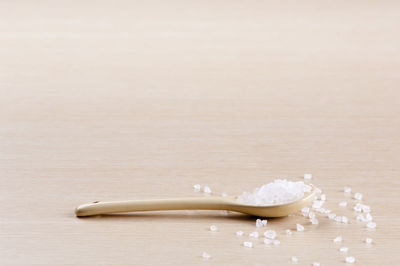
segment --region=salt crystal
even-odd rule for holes
[[[340,250],[340,252],[347,253],[349,249],[347,248],[349,247],[342,247],[338,250]]]
[[[243,246],[250,248],[254,247],[253,246],[253,244],[254,243],[250,242],[245,241],[244,243],[243,241]]]
[[[256,227],[258,228],[263,226],[262,220],[261,219],[257,219],[256,222]]]
[[[311,186],[305,184],[301,181],[295,182],[279,179],[277,179],[272,182],[262,186],[254,189],[253,193],[247,192],[243,193],[237,197],[237,201],[244,204],[262,206],[274,204],[291,202],[303,198],[305,193],[311,190]]]
[[[244,232],[242,231],[237,231],[236,234],[238,236],[243,236]]]
[[[215,225],[211,225],[210,227],[210,231],[213,231],[214,232],[218,230],[218,229]]]
[[[320,266],[320,263],[318,262],[314,262],[313,261],[312,266]]]
[[[208,259],[212,256],[206,252],[204,252],[203,251],[202,256],[204,259]]]
[[[292,231],[289,229],[287,229],[286,232],[287,235],[292,235]]]
[[[328,215],[329,220],[330,219],[331,220],[335,219],[336,215],[337,214],[331,213]]]
[[[303,226],[300,224],[296,224],[296,227],[298,232],[303,231],[304,231],[304,226]]]
[[[346,257],[345,261],[347,262],[345,263],[354,263],[355,262],[355,258],[351,256],[347,257]]]
[[[301,210],[302,213],[309,213],[310,209],[309,207],[303,207]]]
[[[312,209],[313,207],[313,209],[317,209],[322,207],[324,203],[324,201],[314,200],[316,201],[313,201]]]
[[[313,225],[315,225],[319,224],[319,223],[318,219],[314,218],[310,220]]]
[[[349,187],[345,187],[344,190],[345,193],[351,193],[351,188]]]
[[[348,218],[346,216],[342,216],[342,223],[348,223]]]
[[[320,198],[322,201],[326,201],[326,195],[325,194],[321,194]]]
[[[297,263],[298,262],[298,258],[294,256],[291,258],[291,260],[293,263]]]
[[[360,215],[357,215],[356,219],[359,221],[363,222],[367,222],[367,220],[364,216],[363,214],[358,214]]]
[[[275,239],[277,234],[276,233],[274,230],[267,230],[264,232],[264,236],[267,238],[271,239]]]
[[[339,203],[339,206],[344,207],[348,206],[347,205],[347,202],[345,201],[343,201]]]
[[[256,238],[257,238],[259,237],[259,233],[257,232],[253,232],[249,234],[249,237]]]
[[[342,237],[340,236],[336,236],[338,237],[334,238],[333,242],[337,243],[342,242]]]
[[[203,192],[207,194],[211,194],[212,192],[210,188],[211,187],[205,186],[204,185]]]
[[[223,197],[227,197],[229,195],[225,192],[222,192],[221,195]]]
[[[264,241],[264,243],[268,245],[272,243],[272,240],[267,238],[265,238]]]
[[[373,241],[373,239],[371,238],[366,238],[365,241],[367,244],[371,244]]]
[[[311,180],[312,178],[312,174],[304,174],[304,179],[307,180]]]
[[[280,241],[279,240],[275,240],[274,239],[273,244],[276,246],[280,245]]]
[[[263,221],[262,219],[262,224],[263,226],[267,226],[268,221],[265,219]]]
[[[363,195],[360,193],[355,193],[354,198],[354,199],[358,200],[362,200]]]
[[[310,220],[311,219],[315,218],[315,213],[313,212],[309,212],[308,217],[309,215]]]
[[[337,216],[333,219],[337,222],[342,222],[342,217],[341,216]]]
[[[372,229],[376,228],[376,223],[372,222],[368,222],[366,226],[368,226],[366,227]]]
[[[195,184],[193,187],[195,192],[199,192],[201,189],[201,185],[199,184]]]

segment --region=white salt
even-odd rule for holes
[[[249,236],[250,237],[254,238],[258,238],[259,237],[259,233],[255,231],[255,232],[250,233]]]
[[[345,258],[346,263],[354,263],[355,262],[355,258],[351,256]]]
[[[237,231],[236,234],[238,236],[243,236],[244,232],[242,231]]]
[[[321,194],[320,198],[322,201],[326,201],[326,195],[325,194]]]
[[[265,238],[264,241],[264,243],[268,245],[272,243],[272,240],[267,238]]]
[[[371,244],[373,241],[373,239],[371,238],[366,238],[365,241],[367,244]]]
[[[212,256],[206,252],[204,252],[203,251],[202,256],[204,259],[208,259]]]
[[[373,219],[371,214],[369,213],[367,213],[365,217],[367,221],[372,221],[372,219]]]
[[[337,222],[342,222],[342,217],[341,216],[337,216],[333,219]]]
[[[309,212],[308,217],[309,215],[310,220],[311,219],[315,218],[315,213],[313,212]]]
[[[329,220],[330,219],[331,220],[335,219],[336,215],[337,214],[331,213],[328,215]]]
[[[275,240],[274,239],[273,244],[276,246],[280,245],[280,241],[279,240]]]
[[[265,219],[263,220],[262,221],[263,226],[267,226],[268,221]]]
[[[264,232],[264,236],[267,238],[271,239],[275,239],[277,234],[276,233],[274,230],[267,230]]]
[[[252,248],[253,247],[253,243],[252,242],[248,242],[246,241],[244,242],[243,243],[244,248],[245,247]]]
[[[348,218],[346,216],[342,216],[342,223],[346,223],[347,225],[348,221]]]
[[[349,187],[345,187],[344,190],[345,193],[351,193],[351,188]]]
[[[320,263],[318,262],[314,262],[313,261],[312,266],[320,266]]]
[[[304,179],[307,180],[311,180],[312,178],[312,174],[304,174]]]
[[[309,220],[312,221],[310,222],[314,225],[320,224],[319,223],[318,219],[314,218]]]
[[[298,258],[294,256],[291,258],[291,260],[293,263],[297,263],[298,262]]]
[[[323,201],[318,200],[314,200],[312,206],[313,209],[318,209],[322,207],[325,202]]]
[[[342,247],[338,250],[340,250],[340,252],[347,253],[349,249],[347,248],[349,247]]]
[[[223,197],[227,197],[229,195],[225,192],[222,192],[221,195]]]
[[[276,179],[275,181],[254,189],[253,193],[247,192],[242,193],[237,199],[240,203],[251,205],[269,205],[274,204],[285,203],[295,201],[304,197],[304,194],[311,191],[311,186],[305,184],[302,181],[294,182],[280,179]]]
[[[289,229],[287,229],[286,232],[287,235],[292,235],[292,231]]]
[[[376,228],[376,223],[372,222],[368,222],[366,226],[368,226],[366,227],[372,229]]]
[[[304,226],[303,226],[300,224],[296,224],[296,228],[298,232],[304,231]]]
[[[347,202],[345,201],[343,201],[339,203],[339,206],[344,207],[348,206],[347,205]]]
[[[211,225],[210,227],[210,231],[213,231],[214,232],[218,230],[218,229],[215,225]]]
[[[354,199],[358,200],[362,200],[363,195],[360,193],[355,193],[354,198]]]
[[[193,187],[195,192],[199,192],[201,189],[201,185],[199,184],[195,184]]]
[[[210,188],[211,187],[205,186],[203,188],[203,192],[206,194],[211,194],[212,192]]]
[[[340,236],[336,236],[338,237],[334,238],[333,242],[337,243],[342,242],[342,237]]]
[[[261,219],[257,219],[256,222],[256,226],[257,228],[262,227],[263,227],[263,224]]]

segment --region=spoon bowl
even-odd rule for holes
[[[117,201],[110,201],[106,202],[97,201],[81,205],[74,210],[77,217],[91,216],[95,215],[127,212],[148,211],[175,210],[222,210],[233,211],[256,216],[265,217],[282,217],[296,212],[310,203],[316,194],[316,188],[311,185],[312,190],[302,198],[291,202],[267,205],[248,205],[238,202],[235,197],[196,197],[186,198],[164,199],[139,200]]]

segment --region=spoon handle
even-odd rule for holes
[[[147,211],[172,210],[228,210],[230,205],[229,201],[222,197],[194,197],[190,198],[161,199],[141,200],[117,201],[104,202],[100,201],[85,204],[78,206],[75,210],[75,214],[79,217],[103,214],[118,213],[126,212]]]

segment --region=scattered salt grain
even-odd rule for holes
[[[339,206],[344,207],[348,206],[347,205],[347,202],[345,201],[343,201],[339,203]]]
[[[289,229],[287,229],[286,232],[287,235],[292,235],[292,231]]]
[[[304,179],[307,180],[311,180],[312,178],[312,174],[304,174]]]
[[[259,228],[263,226],[262,220],[261,219],[257,219],[256,222],[256,227]]]
[[[363,195],[360,193],[355,193],[354,198],[354,199],[358,200],[362,200]]]
[[[373,241],[373,239],[371,238],[366,238],[365,241],[367,244],[371,244]]]
[[[325,194],[321,194],[320,198],[322,201],[326,201],[326,195]]]
[[[264,236],[267,238],[271,239],[275,239],[277,234],[276,233],[274,230],[267,230],[264,232]]]
[[[322,207],[324,203],[324,201],[317,200],[313,201],[313,203],[312,208],[314,209],[318,209]]]
[[[236,234],[238,236],[243,236],[244,232],[242,231],[237,231]]]
[[[213,231],[214,232],[218,230],[218,229],[215,225],[211,225],[210,227],[210,231]]]
[[[291,258],[291,260],[293,263],[297,263],[298,262],[298,258],[294,256]]]
[[[268,221],[265,219],[263,220],[262,221],[263,226],[267,226]]]
[[[368,222],[366,226],[368,226],[366,227],[372,229],[376,228],[376,223],[372,222]]]
[[[204,252],[203,251],[202,256],[204,259],[208,259],[212,256],[206,252]]]
[[[351,193],[351,188],[349,187],[345,187],[344,190],[345,193]]]
[[[346,223],[347,225],[348,221],[348,218],[346,216],[342,216],[342,223]]]
[[[367,221],[372,221],[372,219],[373,219],[371,214],[369,213],[367,213],[365,218],[366,218]]]
[[[354,263],[355,262],[355,258],[351,256],[347,257],[346,257],[345,261],[347,262],[345,263]]]
[[[227,197],[229,195],[225,192],[222,192],[221,195],[223,197]]]
[[[340,252],[347,253],[349,249],[347,248],[349,247],[341,247],[339,250]]]
[[[304,226],[303,226],[300,224],[296,224],[296,228],[298,232],[304,231]]]
[[[318,262],[314,262],[313,261],[312,266],[320,266],[320,263]]]
[[[258,238],[259,237],[259,233],[255,231],[255,232],[250,233],[249,236],[250,237],[254,238]]]
[[[299,199],[304,197],[304,193],[311,192],[311,186],[305,184],[301,181],[295,182],[279,179],[277,179],[272,182],[262,186],[254,189],[253,193],[245,192],[238,196],[237,201],[244,204],[261,206],[274,204],[281,203],[291,202]]]
[[[337,222],[342,222],[342,217],[341,216],[337,216],[333,219]]]
[[[203,192],[207,194],[211,194],[212,192],[210,188],[211,187],[205,186],[203,188]]]
[[[310,219],[310,220],[313,225],[315,225],[319,224],[319,223],[318,219],[314,218]]]
[[[275,240],[274,239],[273,244],[276,246],[280,245],[280,241],[279,240]]]
[[[244,248],[245,247],[252,248],[253,247],[253,243],[251,242],[246,242],[248,241],[244,242],[243,243]]]
[[[195,192],[199,192],[201,189],[201,185],[199,184],[195,184],[193,187]]]
[[[330,219],[331,220],[335,219],[336,215],[337,214],[331,213],[328,215],[329,220]]]
[[[267,238],[265,238],[264,241],[264,243],[268,245],[272,243],[272,240]]]
[[[336,236],[338,237],[334,238],[333,242],[337,243],[342,242],[342,237],[340,236]]]

